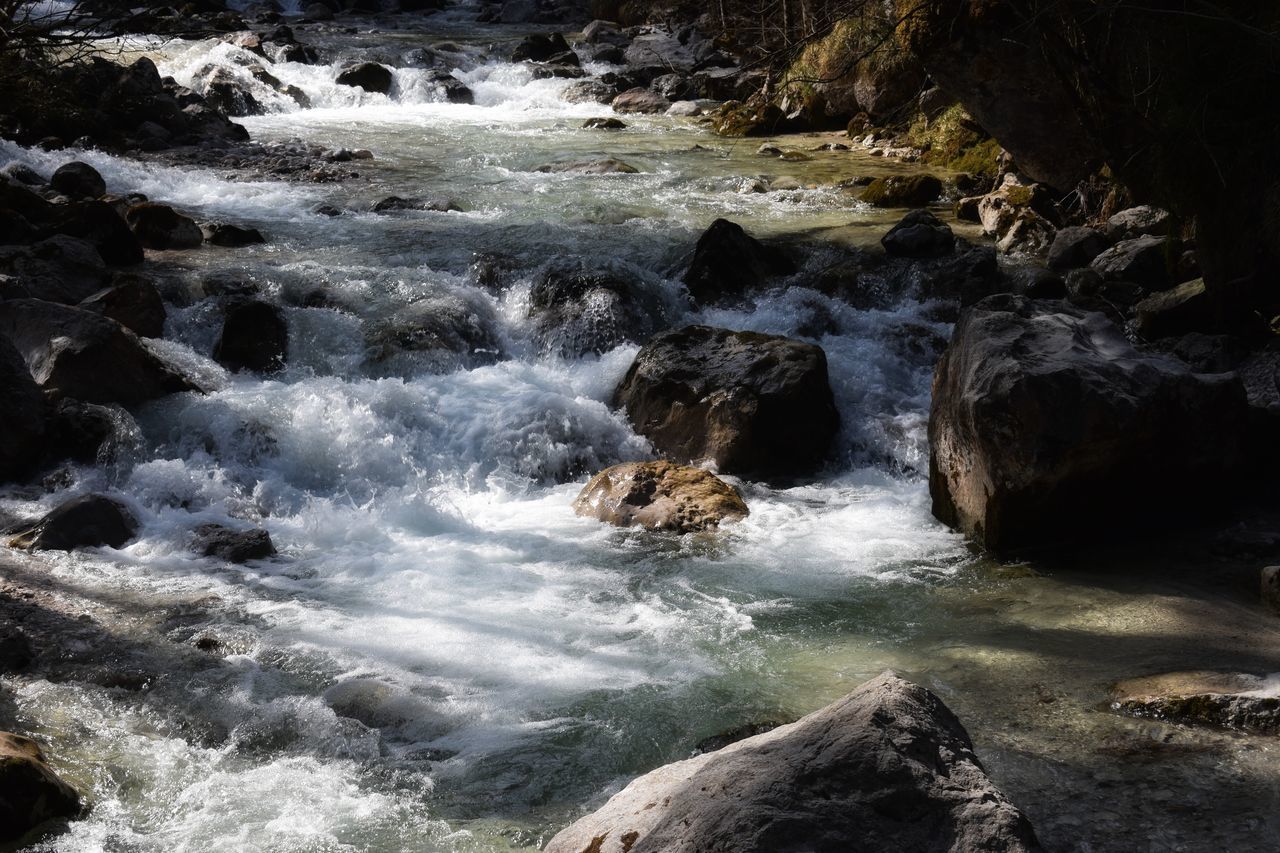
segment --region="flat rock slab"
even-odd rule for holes
[[[1220,727],[1262,734],[1280,734],[1280,687],[1256,675],[1228,672],[1188,671],[1123,680],[1112,687],[1112,708],[1126,715],[1171,722]]]

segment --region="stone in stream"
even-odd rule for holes
[[[658,114],[665,113],[672,104],[668,99],[643,87],[636,87],[617,95],[612,102],[612,108],[619,113]]]
[[[545,164],[534,170],[541,173],[573,173],[593,175],[618,174],[638,174],[640,170],[622,161],[611,158],[594,160],[578,160]]]
[[[620,130],[629,127],[626,123],[619,119],[611,117],[594,117],[586,120],[582,126],[585,129]]]
[[[834,703],[792,723],[696,757],[665,765],[636,779],[599,809],[560,832],[544,847],[545,853],[662,853],[679,850],[708,853],[770,853],[784,850],[853,853],[1029,853],[1041,849],[1028,819],[988,777],[963,726],[941,700],[927,690],[887,672],[863,684]]]
[[[533,332],[540,351],[573,357],[589,353],[603,354],[628,341],[643,341],[656,331],[663,313],[659,300],[643,289],[643,283],[607,270],[577,270],[552,266],[538,277],[530,291],[528,316],[533,322]]]
[[[7,337],[22,356],[36,381],[45,392],[53,398],[70,397],[90,402],[132,405],[172,393],[198,389],[151,351],[131,332],[112,319],[83,309],[32,299],[17,299],[5,302],[0,315],[0,334]]]
[[[10,481],[33,470],[43,449],[46,430],[46,418],[45,401],[23,358],[8,339],[0,334],[0,409],[3,413],[0,417],[0,482]]]
[[[930,204],[941,196],[943,189],[942,181],[934,176],[926,175],[900,175],[877,178],[868,185],[861,195],[861,201],[879,207],[896,207],[919,208]]]
[[[128,224],[145,248],[159,250],[198,248],[204,242],[204,234],[194,220],[176,211],[170,206],[152,202],[143,202],[129,207],[125,217]]]
[[[222,331],[213,351],[213,358],[229,370],[273,374],[283,369],[288,349],[288,326],[279,308],[269,303],[251,299],[233,301],[226,309]]]
[[[163,334],[166,312],[161,295],[150,279],[140,275],[126,273],[115,276],[110,287],[97,292],[80,302],[78,307],[112,319],[139,336],[157,338]]]
[[[796,273],[796,265],[785,252],[762,243],[749,235],[737,224],[724,219],[716,219],[698,239],[689,267],[682,278],[693,298],[700,303],[711,302],[727,296],[741,296],[765,283],[768,278]]]
[[[102,257],[91,243],[77,238],[58,234],[28,246],[0,246],[0,272],[14,276],[18,285],[30,296],[67,304],[74,304],[107,286],[110,276]]]
[[[624,408],[636,431],[648,438],[659,452],[685,464],[711,463],[719,472],[777,478],[808,474],[822,462],[838,427],[838,417],[828,379],[826,356],[817,345],[761,333],[691,326],[658,335],[640,350],[615,394],[615,404]]]
[[[265,239],[258,229],[219,222],[212,222],[204,225],[201,230],[206,241],[213,245],[225,247],[239,247],[265,243]]]
[[[1184,723],[1240,730],[1258,734],[1280,734],[1280,690],[1261,677],[1245,673],[1192,671],[1169,673],[1120,681],[1112,687],[1111,708],[1126,715],[1175,723]]]
[[[136,535],[138,524],[127,508],[120,502],[100,494],[88,494],[70,500],[58,506],[30,527],[20,532],[9,541],[10,547],[28,550],[48,550],[69,551],[84,547],[101,547],[120,548]]]
[[[371,208],[372,212],[385,213],[408,210],[416,210],[442,212],[452,212],[461,211],[461,206],[453,199],[445,197],[423,198],[405,198],[397,196],[389,196],[378,201]]]
[[[573,502],[575,513],[621,527],[635,526],[684,534],[714,529],[724,522],[741,520],[749,514],[748,508],[736,491],[721,479],[704,470],[663,461],[623,463],[604,470],[591,479]]]
[[[53,189],[72,198],[84,198],[97,199],[106,193],[105,181],[97,170],[88,164],[74,160],[61,166],[50,177],[50,184]]]
[[[1197,375],[1180,361],[1137,351],[1106,316],[1054,302],[1042,302],[1011,295],[991,296],[964,311],[935,373],[929,427],[931,492],[934,515],[996,552],[1127,533],[1141,524],[1172,524],[1181,512],[1202,510],[1237,493],[1249,418],[1244,389],[1236,375]]]
[[[258,528],[238,530],[219,524],[203,524],[195,529],[194,549],[197,553],[218,558],[234,564],[241,564],[250,560],[263,559],[273,556],[277,553],[268,531]]]
[[[50,820],[75,817],[80,811],[80,800],[76,791],[56,775],[50,767],[40,746],[32,739],[9,732],[0,732],[0,842],[15,841]]]
[[[345,67],[337,76],[335,82],[341,85],[361,88],[367,91],[385,94],[389,93],[392,86],[393,78],[391,70],[382,65],[372,62],[363,62]]]
[[[911,211],[880,240],[887,254],[910,258],[924,258],[939,257],[955,251],[955,238],[951,228],[926,209]]]

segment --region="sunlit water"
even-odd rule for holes
[[[73,469],[52,493],[11,490],[2,507],[31,517],[84,490],[105,490],[127,501],[144,525],[139,539],[122,551],[52,558],[48,571],[57,582],[91,597],[109,594],[154,607],[120,629],[154,630],[175,605],[195,612],[170,638],[218,637],[220,654],[181,659],[146,691],[13,679],[17,721],[49,737],[60,768],[87,793],[94,809],[48,850],[493,850],[534,845],[638,773],[688,754],[698,740],[748,722],[789,719],[818,707],[888,665],[919,676],[969,715],[1005,777],[1047,787],[1042,761],[1017,757],[1046,747],[999,739],[1002,699],[979,690],[1029,690],[1035,666],[948,634],[990,628],[960,601],[1005,589],[1011,581],[983,576],[963,542],[931,519],[923,477],[931,357],[912,345],[950,332],[925,304],[862,312],[797,285],[834,256],[810,245],[802,274],[745,306],[692,311],[676,279],[698,233],[721,215],[758,234],[872,243],[894,216],[861,207],[838,181],[904,168],[850,152],[817,152],[795,164],[755,155],[758,143],[717,139],[691,119],[633,117],[625,132],[582,131],[582,121],[609,109],[560,100],[566,80],[533,80],[527,68],[481,59],[463,16],[445,19],[444,34],[465,42],[459,77],[476,92],[476,106],[448,105],[421,72],[398,67],[391,98],[332,84],[336,67],[269,63],[223,43],[154,49],[162,71],[188,83],[204,64],[257,62],[311,97],[308,111],[254,83],[270,114],[243,120],[255,138],[370,149],[375,158],[340,164],[362,176],[341,184],[297,184],[150,165],[85,151],[114,192],[138,191],[197,215],[261,228],[267,246],[157,254],[161,275],[188,287],[211,272],[235,273],[284,306],[290,330],[289,368],[272,380],[229,374],[209,358],[219,326],[212,301],[172,306],[163,351],[211,390],[152,403],[128,420],[108,465]],[[818,480],[786,489],[739,481],[752,516],[717,535],[678,537],[617,530],[573,515],[568,505],[587,477],[607,464],[654,455],[608,402],[638,346],[570,360],[537,349],[526,318],[529,283],[545,262],[568,259],[627,272],[652,292],[672,325],[696,322],[805,337],[826,349],[843,426]],[[411,305],[463,307],[494,343],[482,356],[377,359],[365,334]],[[190,529],[207,521],[265,526],[282,554],[240,569],[190,555]],[[596,176],[534,172],[544,162],[607,156],[633,164],[641,174]],[[372,202],[389,195],[453,199],[462,211],[369,213]],[[382,51],[386,62],[434,37],[402,34],[330,40]],[[1100,696],[1072,700],[1072,727],[1122,726],[1091,706]],[[0,159],[20,159],[47,173],[67,157],[0,144]],[[501,257],[501,286],[479,287],[471,268],[476,255]],[[759,193],[751,183],[786,176],[812,188]],[[312,212],[322,202],[347,211],[333,218]],[[334,307],[305,307],[316,290]]]

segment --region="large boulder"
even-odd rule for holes
[[[93,244],[78,238],[57,234],[29,246],[0,246],[0,271],[14,276],[23,290],[33,297],[69,304],[75,304],[103,288],[110,277],[102,257]]]
[[[49,766],[40,746],[33,739],[7,732],[0,732],[0,842],[13,842],[49,820],[75,817],[80,811],[80,797],[73,788],[57,776]]]
[[[361,88],[367,91],[385,94],[390,92],[393,81],[392,72],[385,66],[372,62],[363,62],[344,68],[338,75],[335,82],[341,85]]]
[[[234,301],[227,307],[222,331],[213,351],[213,358],[230,370],[262,373],[276,373],[284,367],[288,348],[288,326],[278,306],[259,300]]]
[[[910,212],[880,240],[887,254],[909,258],[935,258],[955,252],[955,238],[951,228],[929,211],[921,209]]]
[[[30,471],[42,452],[46,426],[45,402],[23,358],[6,337],[0,336],[0,482],[11,480]]]
[[[6,302],[0,314],[0,334],[7,337],[22,356],[35,379],[45,392],[56,398],[67,397],[98,403],[114,402],[131,405],[172,393],[196,389],[193,385],[144,346],[135,335],[110,318],[82,309],[31,299],[19,299]]]
[[[930,488],[935,516],[996,552],[1130,532],[1137,523],[1168,522],[1178,510],[1207,507],[1233,491],[1233,473],[1243,461],[1248,414],[1244,389],[1234,375],[1197,375],[1179,361],[1136,351],[1107,316],[1055,303],[1000,294],[986,299],[965,311],[935,372],[930,423]]]
[[[1106,280],[1131,282],[1152,290],[1163,290],[1173,285],[1169,239],[1158,236],[1144,236],[1122,241],[1096,256],[1089,266]]]
[[[588,353],[602,354],[628,341],[643,341],[656,331],[661,308],[657,300],[640,289],[639,283],[613,272],[602,270],[574,270],[552,267],[539,276],[530,291],[529,317],[533,322],[534,335],[540,351],[572,357]]]
[[[84,547],[103,547],[119,548],[136,536],[138,523],[126,507],[118,501],[99,494],[88,494],[65,502],[48,513],[30,527],[20,532],[10,540],[10,546],[27,550],[48,550],[69,551]]]
[[[95,168],[86,163],[74,161],[61,166],[51,175],[50,184],[53,189],[72,198],[98,198],[106,193],[105,180]]]
[[[194,220],[176,211],[168,205],[150,202],[144,202],[130,206],[126,214],[126,221],[145,248],[161,250],[172,249],[186,249],[199,247],[204,241],[204,234]]]
[[[110,286],[89,296],[77,306],[112,319],[139,336],[158,338],[163,334],[166,312],[162,298],[154,283],[144,276],[126,273],[116,276]]]
[[[824,351],[816,345],[760,333],[692,326],[658,335],[641,349],[616,392],[615,403],[624,408],[637,432],[647,437],[661,453],[683,463],[711,462],[720,472],[771,477],[783,477],[808,473],[822,463],[839,424],[828,377]]]
[[[709,853],[773,853],[777,851],[812,851],[816,853],[1029,853],[1040,849],[1029,821],[988,777],[963,726],[941,700],[927,690],[886,672],[826,707],[792,723],[696,757],[663,766],[635,780],[596,811],[554,836],[544,853],[665,853],[670,850]]]
[[[764,283],[771,277],[796,273],[796,265],[783,251],[764,244],[747,234],[739,225],[724,219],[716,219],[699,238],[689,267],[682,278],[694,299],[701,303],[712,301],[727,296],[740,296]]]
[[[621,527],[641,526],[649,529],[688,533],[717,528],[723,522],[740,520],[749,514],[748,508],[736,491],[721,479],[702,469],[662,461],[625,463],[608,468],[591,479],[573,502],[573,508],[578,515],[594,518]]]

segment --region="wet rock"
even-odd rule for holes
[[[196,73],[197,83],[193,82],[205,98],[208,106],[230,117],[238,117],[260,115],[265,111],[244,82],[232,74],[228,69],[218,66],[210,66]]]
[[[646,88],[636,87],[623,92],[614,98],[611,105],[615,112],[627,114],[664,114],[671,105],[671,101]]]
[[[122,503],[100,494],[88,494],[67,501],[44,516],[31,527],[19,533],[9,541],[11,547],[34,551],[39,550],[71,551],[79,548],[106,547],[118,549],[135,537],[138,527],[137,521]]]
[[[0,674],[14,673],[19,672],[27,668],[35,658],[35,650],[28,635],[15,625],[0,625]]]
[[[534,34],[527,36],[517,45],[512,54],[512,62],[526,61],[545,62],[557,56],[573,52],[562,34],[558,33]]]
[[[541,173],[573,173],[593,175],[616,174],[638,174],[639,170],[622,161],[611,158],[595,160],[582,160],[545,164],[534,170]]]
[[[50,216],[47,227],[50,231],[84,240],[91,243],[108,265],[126,266],[139,263],[144,259],[143,246],[125,221],[110,204],[100,201],[89,201],[60,206]]]
[[[114,320],[86,310],[32,299],[6,301],[0,315],[0,335],[7,336],[22,356],[36,381],[47,394],[55,398],[70,397],[90,402],[131,405],[172,393],[196,389],[191,383],[144,346],[137,337]]]
[[[73,788],[58,777],[50,767],[39,745],[29,738],[8,732],[0,732],[0,842],[15,841],[50,820],[75,817],[80,811],[80,797]]]
[[[1243,388],[1234,375],[1195,375],[1181,362],[1136,351],[1106,316],[1051,302],[1004,295],[990,297],[965,311],[935,374],[930,422],[930,488],[935,516],[996,552],[1103,536],[1129,535],[1142,524],[1171,524],[1193,494],[1198,508],[1235,494],[1234,474],[1244,459],[1241,443],[1224,438],[1245,434],[1248,412]]]
[[[254,228],[219,222],[214,222],[204,225],[201,229],[205,239],[209,244],[225,247],[240,247],[257,244],[261,244],[266,242],[261,232]]]
[[[620,130],[627,128],[627,124],[619,119],[608,117],[594,117],[586,120],[582,126],[585,129]]]
[[[104,457],[108,444],[116,434],[118,420],[122,415],[111,407],[64,398],[56,404],[48,422],[46,454],[47,461],[71,460],[82,463],[91,463],[108,461]]]
[[[393,76],[391,70],[377,63],[371,62],[363,62],[344,68],[337,76],[335,82],[341,85],[361,88],[367,91],[385,94],[390,92],[393,81]]]
[[[1144,236],[1168,236],[1172,229],[1172,218],[1168,212],[1162,209],[1147,205],[1143,205],[1120,211],[1107,220],[1105,231],[1108,237],[1112,242]]]
[[[717,528],[723,522],[740,520],[748,515],[749,510],[736,491],[721,479],[704,470],[663,461],[625,463],[604,470],[591,479],[573,502],[575,513],[621,527],[637,526],[683,534]]]
[[[145,202],[131,206],[126,213],[126,221],[144,247],[158,250],[198,248],[204,242],[204,235],[195,221],[166,205],[152,202]]]
[[[112,319],[139,336],[157,338],[162,336],[166,317],[166,311],[159,291],[149,279],[139,275],[126,274],[115,277],[111,286],[95,293],[79,303],[78,307]]]
[[[461,211],[461,207],[455,200],[444,197],[428,198],[404,198],[396,196],[390,196],[376,202],[371,208],[372,212],[385,213],[408,210],[417,210],[441,212]]]
[[[69,197],[95,199],[100,197],[106,193],[105,181],[95,168],[86,163],[74,161],[60,166],[50,178],[50,186],[55,190]]]
[[[103,288],[110,278],[103,259],[95,247],[87,241],[64,235],[55,235],[29,246],[0,246],[0,272],[14,276],[16,282],[26,294],[38,298],[69,304],[74,304]]]
[[[747,853],[774,851],[902,851],[906,853],[935,853],[979,850],[1026,853],[1040,849],[1029,821],[987,776],[962,725],[937,696],[886,671],[830,705],[792,723],[687,760],[665,765],[635,780],[594,813],[568,827],[548,842],[545,853],[653,853],[678,850],[729,850]]]
[[[951,228],[927,210],[915,210],[908,214],[880,240],[887,254],[903,257],[916,258],[938,257],[955,251],[955,238]]]
[[[1134,307],[1134,330],[1148,340],[1182,335],[1199,330],[1210,322],[1211,316],[1203,279],[1196,279],[1177,286],[1169,290],[1155,293],[1138,302]]]
[[[767,733],[787,723],[778,721],[755,723],[737,727],[728,731],[704,738],[696,743],[693,754],[698,755],[714,752],[745,739]]]
[[[30,167],[23,163],[15,160],[10,162],[0,169],[0,177],[13,180],[31,187],[43,187],[47,182],[40,174]]]
[[[740,296],[762,285],[770,278],[795,273],[795,263],[781,250],[766,245],[747,234],[739,225],[724,219],[716,219],[699,238],[689,267],[682,278],[694,300],[704,303],[728,296]]]
[[[861,201],[880,207],[894,207],[917,208],[926,206],[939,198],[943,190],[942,181],[933,175],[898,175],[874,179],[861,194]]]
[[[657,300],[643,292],[638,282],[606,270],[575,270],[552,267],[539,276],[530,291],[529,317],[533,322],[535,338],[541,351],[571,357],[589,353],[603,354],[628,341],[643,341],[655,332],[662,312]]]
[[[397,373],[443,372],[493,363],[501,353],[501,344],[495,330],[496,322],[490,306],[480,299],[454,292],[445,292],[421,299],[397,311],[394,316],[372,324],[366,333],[370,359],[382,372]]]
[[[1087,267],[1095,258],[1110,247],[1110,242],[1101,231],[1080,225],[1060,229],[1055,235],[1048,251],[1046,262],[1051,269],[1064,270]]]
[[[288,326],[279,308],[269,303],[258,300],[236,300],[227,306],[222,331],[213,351],[213,358],[227,368],[236,372],[247,371],[266,374],[279,372],[284,366],[288,348]]]
[[[194,550],[201,555],[214,557],[235,564],[242,564],[251,560],[263,559],[274,556],[277,552],[267,530],[257,528],[239,531],[221,524],[203,524],[195,529]]]
[[[44,399],[23,358],[6,337],[0,334],[0,410],[4,413],[0,420],[0,482],[10,481],[33,470],[42,450],[46,431]]]
[[[1035,265],[1017,268],[1009,276],[1011,285],[1010,290],[1014,293],[1035,299],[1061,299],[1067,296],[1066,280],[1051,270]]]
[[[1194,671],[1170,673],[1121,681],[1112,687],[1112,709],[1130,716],[1173,722],[1233,729],[1262,734],[1280,734],[1280,694],[1261,677],[1242,673]]]
[[[615,404],[624,408],[636,431],[648,438],[659,452],[685,464],[712,463],[719,472],[780,478],[808,474],[821,463],[839,425],[822,348],[775,335],[692,326],[658,335],[641,349],[615,394]]]
[[[1151,290],[1164,290],[1172,285],[1168,239],[1160,236],[1147,236],[1122,241],[1096,257],[1090,266],[1106,280],[1131,282]]]

